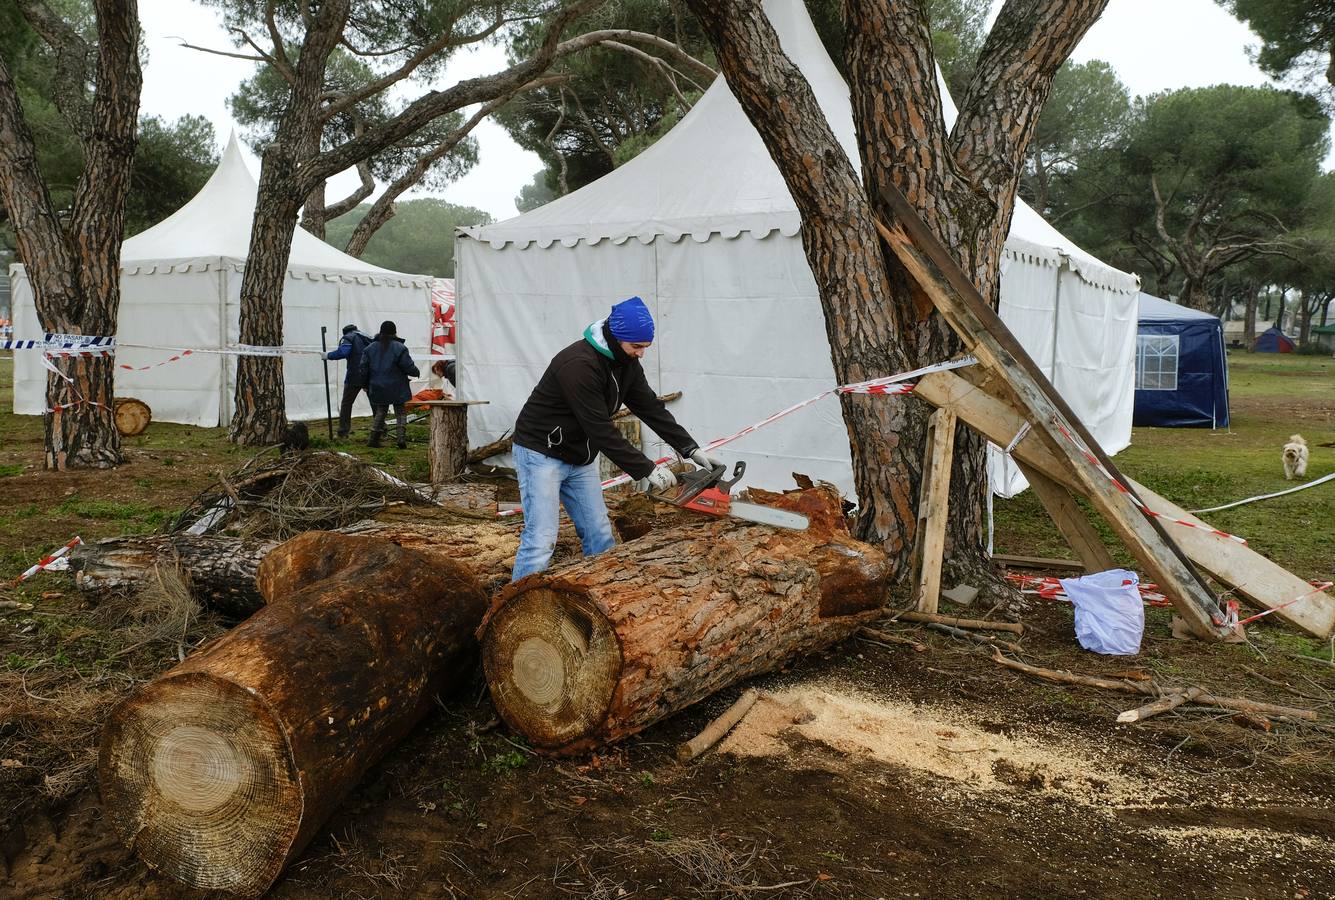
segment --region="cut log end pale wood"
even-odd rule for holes
[[[151,408],[143,401],[133,398],[117,398],[114,403],[113,416],[119,435],[127,437],[136,436],[144,432],[151,421]]]
[[[136,695],[131,705],[109,724],[101,761],[103,802],[109,810],[133,811],[134,823],[128,823],[137,852],[153,866],[202,889],[257,893],[255,885],[268,884],[284,860],[280,849],[292,844],[303,807],[301,781],[284,733],[268,706],[245,689],[198,672],[157,681]]]
[[[409,550],[377,538],[310,532],[284,543],[265,557],[257,577],[267,604],[254,615],[118,705],[109,713],[98,758],[106,816],[114,829],[147,864],[194,887],[257,896],[267,890],[366,771],[476,666],[474,634],[487,600],[472,574],[458,563]]]
[[[523,593],[498,611],[489,628],[495,639],[484,643],[484,663],[493,699],[511,721],[526,723],[523,732],[536,747],[557,748],[592,730],[606,717],[622,664],[620,643],[605,615],[576,593],[539,587]]]

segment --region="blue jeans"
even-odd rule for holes
[[[512,573],[512,580],[546,569],[555,548],[558,530],[560,506],[564,505],[581,541],[584,556],[593,556],[614,547],[615,540],[604,502],[597,462],[582,466],[572,465],[515,444],[512,449],[519,482],[522,506],[525,522]]]

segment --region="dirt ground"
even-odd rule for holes
[[[676,764],[671,751],[737,697],[738,687],[656,727],[609,753],[563,761],[539,759],[497,725],[479,683],[463,691],[372,771],[273,891],[272,897],[689,897],[693,896],[1295,898],[1335,896],[1335,795],[1329,734],[1278,724],[1270,734],[1241,728],[1216,711],[1167,716],[1136,726],[1115,726],[1114,714],[1139,702],[1121,695],[1043,686],[998,669],[985,655],[925,631],[926,652],[855,641],[755,685],[769,693],[719,750],[688,765]],[[202,897],[146,870],[109,832],[91,790],[57,810],[29,817],[7,853],[14,896],[157,898]],[[1254,650],[1174,643],[1157,622],[1138,668],[1211,664],[1218,689],[1321,709],[1330,720],[1331,676],[1299,677],[1279,692],[1245,670],[1262,665]],[[1046,603],[1028,615],[1030,656],[1047,664],[1079,663],[1082,672],[1125,670],[1128,661],[1075,659],[1067,609]]]
[[[1213,692],[1317,710],[1317,725],[1272,720],[1268,731],[1223,710],[1186,707],[1136,725],[1116,725],[1115,715],[1142,702],[1135,696],[1044,683],[997,666],[984,649],[902,622],[884,627],[927,648],[854,639],[770,677],[736,686],[603,753],[563,760],[542,759],[498,722],[479,676],[454,695],[370,771],[269,894],[277,898],[475,897],[480,898],[897,897],[1335,898],[1335,669],[1309,661],[1331,648],[1264,620],[1249,630],[1249,644],[1213,645],[1173,640],[1167,610],[1148,608],[1145,644],[1136,658],[1100,658],[1076,646],[1069,606],[1035,599],[1023,613],[1025,660],[1094,675],[1141,673],[1166,684],[1202,685]],[[149,871],[108,828],[87,762],[88,742],[112,702],[222,625],[200,620],[181,625],[181,639],[158,640],[112,661],[89,627],[100,611],[56,574],[0,596],[36,604],[32,613],[0,612],[0,701],[0,883],[0,897],[199,899],[207,895]],[[213,473],[243,460],[215,434],[180,434],[172,447],[134,446],[130,464],[112,472],[60,476],[27,469],[1,482],[25,516],[0,518],[6,576],[81,523],[87,537],[152,528],[196,494]],[[38,672],[60,655],[91,700],[63,788],[25,752],[28,721],[13,711],[44,708]],[[748,686],[765,696],[722,746],[690,764],[677,764],[673,749],[725,709]],[[1305,404],[1308,428],[1334,422],[1335,393],[1327,390],[1318,408]],[[0,447],[0,465],[31,465],[35,441]],[[1037,550],[1020,539],[1007,550]],[[1330,569],[1298,568],[1305,578]]]

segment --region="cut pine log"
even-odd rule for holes
[[[98,766],[104,807],[116,831],[150,866],[197,888],[255,896],[265,892],[369,767],[404,736],[472,667],[477,654],[473,634],[486,609],[486,597],[465,567],[372,538],[312,531],[286,542],[267,556],[259,577],[269,603],[259,612],[114,708],[103,733]]]
[[[693,521],[664,527],[596,557],[532,575],[506,588],[496,600],[482,633],[484,666],[495,707],[507,723],[545,753],[571,754],[624,738],[740,680],[777,669],[796,657],[831,645],[882,613],[890,567],[882,551],[849,537],[834,490],[816,487],[780,497],[752,490],[750,499],[771,498],[774,505],[806,514],[812,525],[804,532],[786,531],[729,520]]]
[[[194,597],[204,605],[232,620],[242,620],[262,607],[265,599],[255,579],[262,561],[278,543],[217,535],[180,534],[114,538],[79,547],[70,557],[80,590],[99,591],[135,587],[151,580],[157,566],[173,566],[185,577]],[[379,537],[437,558],[456,561],[471,569],[489,595],[508,583],[519,536],[518,522],[492,519],[457,523],[370,522],[344,529],[344,533]],[[558,557],[579,555],[579,542],[568,525],[558,535]]]
[[[80,590],[98,591],[137,587],[150,581],[159,565],[174,568],[184,576],[195,599],[206,607],[226,617],[238,620],[249,616],[264,603],[255,583],[255,575],[261,560],[279,543],[274,541],[249,541],[232,537],[182,534],[111,538],[76,547],[69,557]]]

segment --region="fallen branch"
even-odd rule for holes
[[[1087,686],[1153,696],[1185,693],[1190,689],[1180,686],[1162,687],[1153,682],[1141,682],[1081,675],[1069,672],[1043,668],[1007,658],[999,652],[994,652],[993,660],[1002,666],[1054,682]],[[1317,720],[1316,711],[1230,697],[1219,697],[1199,689],[1193,689],[1202,691],[1191,701],[1206,706],[1211,706],[1264,716],[1285,717],[1313,722]]]
[[[859,633],[877,641],[908,645],[918,652],[923,652],[927,650],[928,646],[918,641],[896,635],[869,627],[865,626],[859,629]]]
[[[997,648],[1002,648],[1014,653],[1023,653],[1024,649],[1015,643],[984,635],[980,635],[952,626],[939,623],[926,623],[925,627],[963,639]]]
[[[1024,634],[1024,627],[1021,623],[996,622],[974,619],[968,619],[938,614],[913,611],[905,611],[896,615],[897,620],[924,623],[932,623],[941,624],[963,629],[977,629],[1003,631],[1020,635]]]
[[[1120,713],[1115,720],[1120,724],[1134,723],[1171,710],[1187,702],[1195,701],[1203,691],[1199,688],[1192,688],[1185,692],[1171,694],[1137,708]]]
[[[759,697],[758,691],[749,689],[722,714],[709,723],[697,736],[677,747],[676,754],[678,761],[683,763],[688,762],[702,754],[725,736],[753,706]]]

